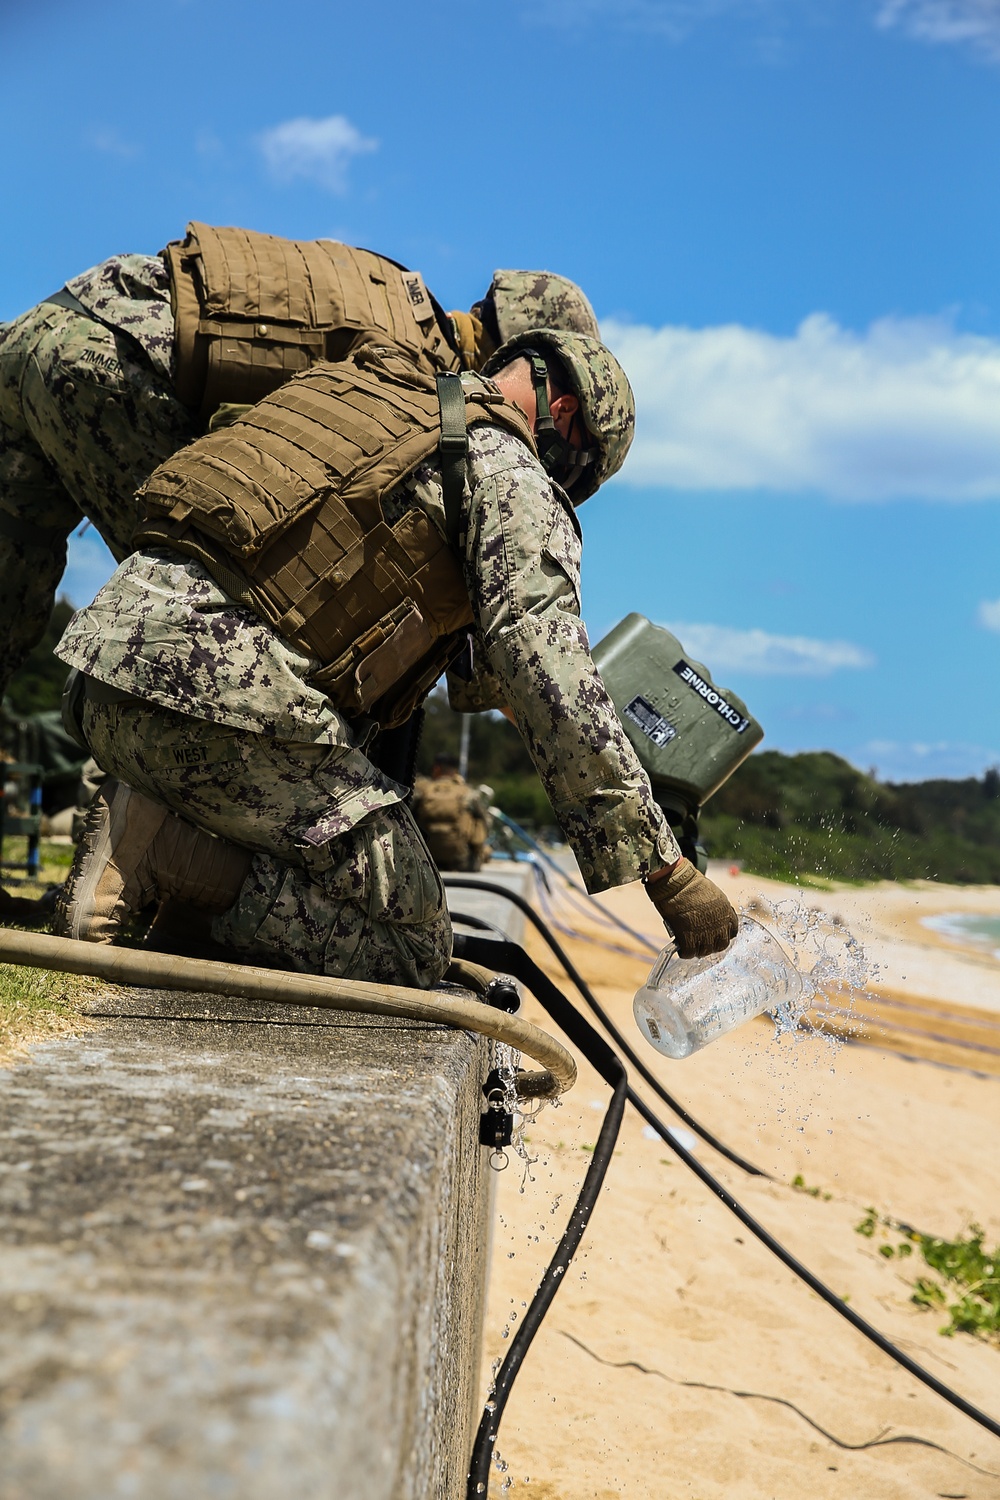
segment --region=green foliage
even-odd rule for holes
[[[877,1212],[874,1207],[869,1207],[866,1212],[864,1217],[855,1228],[855,1232],[867,1238],[872,1238],[874,1235],[879,1222]]]
[[[798,1191],[817,1199],[821,1199],[824,1201],[830,1201],[832,1197],[831,1193],[823,1191],[817,1186],[808,1187],[802,1174],[796,1174],[792,1181],[792,1186],[794,1190]]]
[[[702,838],[713,857],[738,859],[751,872],[786,880],[812,876],[853,880],[928,878],[957,883],[1000,883],[1000,773],[991,769],[981,780],[933,781],[908,784],[880,784],[828,751],[789,756],[770,750],[751,756],[709,802],[702,816]]]
[[[958,1332],[966,1332],[1000,1346],[1000,1247],[991,1251],[985,1249],[983,1228],[971,1223],[965,1235],[949,1240],[912,1231],[897,1246],[887,1242],[879,1245],[879,1254],[888,1260],[908,1258],[918,1246],[927,1266],[936,1273],[936,1277],[919,1276],[911,1300],[916,1306],[947,1311],[948,1321],[938,1332],[951,1338]],[[871,1239],[880,1225],[894,1227],[890,1221],[880,1217],[874,1208],[870,1208],[856,1227],[857,1233]]]
[[[68,669],[53,653],[74,611],[74,606],[65,598],[60,598],[56,603],[46,631],[10,682],[6,696],[9,707],[14,714],[23,716],[58,709]]]

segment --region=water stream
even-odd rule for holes
[[[772,1014],[778,1036],[815,1030],[808,1021],[809,1011],[851,1028],[857,996],[868,993],[868,986],[878,977],[879,967],[870,960],[863,945],[838,916],[804,904],[799,896],[774,901],[757,895],[742,908],[742,913],[761,923],[776,935],[801,976],[802,990],[794,1005],[779,1006]]]

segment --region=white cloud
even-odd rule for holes
[[[344,193],[347,185],[347,169],[352,157],[377,150],[378,141],[364,136],[344,115],[333,115],[319,119],[301,117],[285,121],[263,133],[256,139],[269,172],[276,181],[284,183],[299,178],[312,181],[332,193]]]
[[[994,61],[1000,61],[1000,4],[995,0],[885,0],[877,15],[876,24],[883,29],[899,28],[912,37],[934,44],[968,44]]]
[[[980,625],[989,630],[1000,632],[1000,599],[990,601],[982,601],[979,605],[977,613]]]
[[[782,61],[787,54],[786,35],[797,26],[829,23],[828,6],[803,7],[792,0],[537,0],[523,11],[524,20],[532,24],[578,28],[591,22],[658,37],[672,44],[683,43],[694,30],[721,20],[730,32],[742,20],[754,29],[761,61]],[[895,31],[931,44],[968,45],[994,61],[1000,61],[1000,5],[997,0],[877,0],[865,8],[877,29]]]
[[[883,319],[861,335],[845,330],[824,314],[813,314],[788,338],[737,325],[693,329],[675,326],[655,328],[609,320],[602,324],[603,335],[621,360],[635,388],[638,416],[636,439],[623,475],[628,483],[692,489],[763,489],[788,492],[814,492],[854,501],[899,497],[966,500],[1000,497],[1000,340],[956,332],[944,321]]]
[[[130,160],[139,155],[141,147],[136,143],[126,139],[113,127],[96,127],[89,131],[87,138],[93,148],[105,154],[117,157],[122,160]]]
[[[934,779],[959,779],[982,776],[989,767],[1000,765],[1000,749],[962,742],[898,742],[886,740],[872,740],[848,756],[854,764],[865,769],[874,769],[881,781],[901,782]]]
[[[710,624],[672,623],[666,627],[677,636],[691,656],[707,665],[714,676],[728,672],[764,675],[825,676],[836,670],[847,668],[859,669],[874,666],[874,657],[864,649],[846,641],[824,641],[801,636],[773,635],[759,629],[742,630]]]

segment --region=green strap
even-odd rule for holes
[[[457,546],[458,540],[468,447],[464,392],[460,376],[452,371],[436,375],[436,381],[441,421],[441,437],[439,446],[447,536],[452,547]]]
[[[27,521],[11,516],[0,511],[0,536],[24,546],[49,549],[61,534],[64,538],[78,522],[74,521],[69,527],[59,524],[49,527],[41,527]]]

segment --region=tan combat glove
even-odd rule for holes
[[[682,859],[669,876],[648,883],[645,888],[655,908],[673,934],[678,954],[682,958],[701,957],[725,949],[738,932],[738,916],[725,894],[686,859]]]

